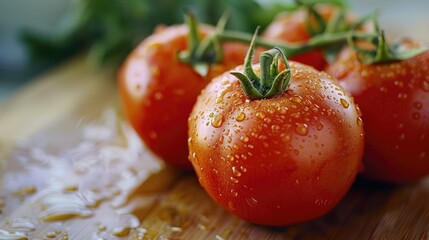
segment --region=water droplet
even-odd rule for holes
[[[239,180],[233,177],[230,177],[231,181],[234,183],[238,183],[239,181]]]
[[[238,114],[236,118],[236,120],[240,122],[244,120],[246,115],[244,114],[246,113],[242,112]]]
[[[173,232],[182,232],[183,230],[181,227],[173,226],[171,228],[172,233]]]
[[[289,142],[291,139],[291,135],[289,134],[282,133],[281,136],[284,142]]]
[[[340,100],[341,104],[344,108],[348,108],[350,104],[349,103],[346,99],[341,98]]]
[[[401,99],[407,99],[408,97],[409,96],[405,93],[398,93],[398,98]]]
[[[423,106],[421,102],[417,101],[412,105],[417,109],[422,109]]]
[[[280,114],[285,114],[287,112],[288,108],[286,107],[279,107],[278,110]]]
[[[245,200],[249,206],[253,206],[252,207],[256,205],[258,202],[255,198],[251,197],[252,198],[246,198]]]
[[[40,203],[44,210],[40,213],[39,218],[45,221],[60,221],[65,220],[76,217],[89,217],[94,213],[88,209],[88,205],[92,205],[92,202],[89,201],[88,203],[84,202],[85,201],[74,194],[54,194],[46,196],[42,199]]]
[[[20,197],[23,197],[34,194],[37,190],[37,188],[33,186],[26,186],[28,187],[24,187],[20,189],[16,192],[13,194]]]
[[[272,131],[274,132],[278,132],[280,130],[280,126],[274,124],[274,125],[271,126]]]
[[[74,192],[78,190],[78,186],[76,185],[68,185],[70,186],[65,186],[63,189],[63,191],[70,192]]]
[[[218,128],[222,125],[223,121],[223,114],[219,114],[215,116],[214,116],[211,121],[211,125],[216,128]]]
[[[306,136],[308,133],[308,128],[306,124],[299,123],[299,125],[298,123],[295,129],[296,133],[297,133],[302,136]]]
[[[118,237],[124,237],[128,236],[131,230],[131,228],[129,227],[116,227],[112,230],[111,234]]]
[[[257,114],[256,112],[256,117],[261,118],[259,119],[264,119],[265,118],[265,114],[262,112],[258,112]]]
[[[19,231],[27,232],[35,230],[35,225],[28,220],[29,219],[23,218],[16,218],[18,219],[13,219],[11,222],[11,226],[14,230]]]
[[[106,226],[105,226],[101,224],[99,224],[98,227],[98,231],[101,232],[105,231],[106,230]]]
[[[233,174],[237,177],[240,177],[242,175],[240,171],[234,166],[233,165],[232,170]]]
[[[417,120],[420,119],[420,113],[417,112],[412,114],[413,119]]]
[[[50,231],[46,233],[45,232],[45,237],[48,238],[56,238],[57,236],[57,232],[55,231]]]
[[[426,156],[426,152],[421,152],[419,155],[420,160],[421,159],[424,159]]]
[[[233,160],[234,162],[234,158],[235,159],[233,155],[228,154],[227,157],[228,160],[232,162]]]
[[[28,240],[28,238],[26,234],[21,232],[10,232],[3,229],[0,229],[0,239],[11,240]]]
[[[231,192],[234,197],[237,197],[238,196],[238,192],[233,189],[231,189]]]
[[[240,140],[244,142],[248,142],[249,141],[249,137],[248,137],[245,135],[244,135],[240,137]]]
[[[357,120],[357,126],[361,127],[363,124],[362,118],[361,117],[357,117],[357,118],[356,122]]]
[[[322,122],[318,122],[316,125],[316,129],[319,130],[319,131],[323,129],[323,123]]]
[[[154,95],[154,99],[157,100],[161,100],[163,98],[163,94],[160,92],[155,92]]]
[[[421,86],[423,91],[428,92],[429,92],[429,81],[423,81]]]
[[[302,102],[302,98],[299,96],[293,96],[295,97],[291,97],[289,100],[296,103],[301,103]]]
[[[247,170],[244,166],[240,166],[241,171],[243,172],[247,172]]]

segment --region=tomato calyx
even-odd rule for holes
[[[197,73],[202,76],[206,76],[209,70],[210,64],[216,63],[221,61],[223,57],[221,42],[216,32],[221,31],[225,28],[227,18],[227,14],[223,15],[218,22],[215,33],[210,34],[206,39],[202,40],[200,37],[198,30],[198,22],[195,17],[190,10],[185,10],[185,21],[188,26],[189,30],[188,39],[188,49],[178,53],[178,59],[182,62],[190,64]]]
[[[253,56],[258,28],[253,37],[244,62],[244,74],[239,72],[231,72],[240,82],[243,88],[243,90],[249,99],[258,99],[271,98],[279,95],[285,91],[290,79],[290,66],[283,50],[277,47],[270,49],[260,54],[260,77],[257,76],[253,70],[251,61]],[[279,61],[282,60],[285,66],[285,70],[279,72]]]
[[[371,15],[375,29],[376,34],[367,36],[357,35],[355,31],[353,31],[348,40],[349,44],[355,51],[358,59],[361,63],[366,64],[388,63],[389,62],[405,60],[411,58],[424,52],[429,49],[425,46],[403,50],[400,48],[399,44],[395,44],[391,45],[386,41],[384,32],[379,26],[376,13]]]

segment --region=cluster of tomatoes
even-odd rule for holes
[[[230,212],[250,222],[267,225],[288,225],[316,218],[331,210],[345,195],[359,173],[368,178],[395,183],[415,181],[429,174],[429,51],[423,51],[390,61],[363,63],[354,48],[345,44],[337,53],[335,59],[329,63],[324,49],[311,50],[293,57],[289,63],[282,61],[279,55],[264,57],[272,64],[268,68],[257,63],[241,66],[251,53],[248,44],[224,41],[220,44],[223,55],[222,60],[210,64],[205,74],[198,73],[191,64],[180,61],[178,55],[189,48],[189,26],[177,25],[159,30],[147,38],[129,55],[118,75],[121,98],[127,118],[151,151],[168,163],[185,169],[193,167],[203,187],[213,199]],[[309,11],[301,10],[276,19],[265,31],[263,39],[287,43],[307,43],[314,37],[308,28]],[[217,29],[204,25],[198,27],[194,41],[208,38]],[[420,49],[420,44],[410,40],[404,40],[395,44],[395,49]],[[283,88],[275,96],[264,97],[277,79],[277,74],[283,77],[279,81]],[[334,17],[335,7],[322,8],[319,15],[328,20]],[[375,40],[376,47],[391,51],[383,45],[384,36]],[[239,76],[249,79],[247,88]],[[353,22],[353,18],[346,17],[346,22]],[[360,50],[372,55],[369,50]]]

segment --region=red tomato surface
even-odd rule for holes
[[[211,65],[207,76],[203,77],[194,71],[190,65],[179,61],[176,54],[187,48],[188,27],[184,25],[178,25],[164,28],[146,39],[130,54],[118,73],[120,94],[125,114],[132,125],[149,148],[166,162],[173,165],[186,168],[192,168],[187,158],[188,154],[187,143],[187,119],[201,89],[215,76],[243,62],[244,57],[247,51],[247,46],[243,44],[227,43],[223,45],[224,59],[221,63]],[[206,26],[200,26],[201,36],[205,36],[214,29]]]
[[[379,180],[398,183],[416,180],[429,174],[429,50],[410,59],[391,63],[366,65],[359,63],[354,52],[350,49],[345,49],[339,56],[337,61],[328,67],[327,71],[340,81],[341,85],[352,94],[360,108],[365,125],[364,176]]]
[[[201,93],[189,119],[189,137],[188,141],[191,161],[202,185],[212,198],[224,208],[243,219],[253,223],[268,225],[288,225],[316,218],[328,212],[342,199],[354,181],[361,164],[363,149],[363,133],[362,124],[352,99],[332,77],[299,63],[290,62],[292,76],[287,90],[277,97],[259,100],[249,100],[244,93],[238,80],[227,72],[215,78]],[[255,72],[259,74],[259,66],[254,65]],[[239,67],[234,70],[243,72],[243,68]]]

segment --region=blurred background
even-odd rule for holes
[[[0,0],[0,102],[4,101],[15,91],[29,83],[34,76],[60,63],[72,55],[83,53],[88,53],[88,60],[90,64],[99,64],[112,63],[117,65],[132,48],[153,30],[156,25],[179,23],[183,21],[182,9],[186,7],[191,9],[202,22],[214,23],[227,8],[233,12],[227,28],[252,32],[257,24],[266,26],[278,12],[291,10],[292,1],[270,0],[220,0],[216,1],[188,0],[71,0]],[[386,30],[387,35],[398,37],[410,36],[416,39],[429,42],[428,34],[424,30],[429,20],[429,0],[412,0],[408,1],[396,0],[350,0],[348,3],[357,14],[365,14],[377,9],[380,13],[380,26]]]

